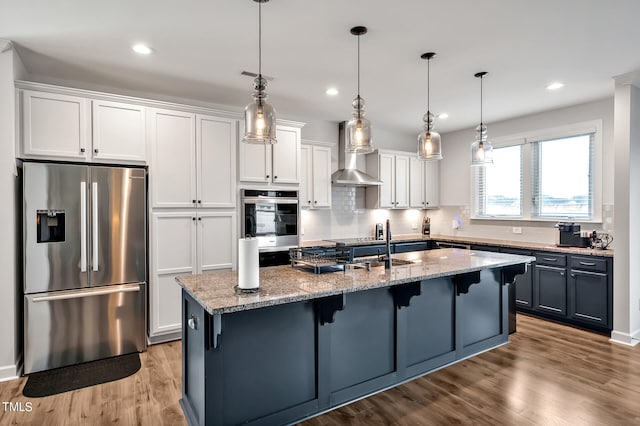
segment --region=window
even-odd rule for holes
[[[472,219],[553,220],[573,220],[597,222],[601,220],[602,162],[602,120],[595,121],[511,136],[494,141],[494,165],[472,168]]]
[[[476,216],[489,217],[522,217],[522,149],[520,145],[500,148],[495,148],[493,152],[494,164],[489,167],[474,167],[478,184],[477,197],[475,203],[475,210]]]
[[[593,134],[570,137],[537,142],[532,145],[533,151],[533,216],[545,218],[569,217],[583,219],[591,219],[593,210]]]

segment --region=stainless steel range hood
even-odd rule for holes
[[[332,174],[332,184],[336,186],[356,187],[377,186],[382,185],[383,182],[357,169],[357,162],[358,158],[357,154],[345,152],[346,145],[345,128],[347,122],[341,122],[339,125],[338,163],[338,171]]]

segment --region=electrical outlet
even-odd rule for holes
[[[414,230],[417,230],[417,223],[412,223],[411,227],[413,231]]]
[[[522,234],[522,228],[520,227],[512,227],[512,233],[515,234]]]

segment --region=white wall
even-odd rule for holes
[[[17,239],[16,208],[15,204],[16,196],[15,159],[15,101],[14,72],[19,72],[21,68],[18,57],[10,46],[5,44],[0,39],[0,52],[5,48],[9,49],[0,54],[0,195],[3,205],[0,211],[0,221],[3,225],[5,232],[0,241],[0,270],[3,276],[0,285],[0,343],[0,381],[17,376],[16,360],[20,351],[17,331],[18,317],[20,313],[18,295],[16,243]]]
[[[485,220],[470,220],[470,146],[475,137],[475,128],[467,129],[442,135],[443,157],[440,167],[440,199],[441,209],[432,214],[432,232],[440,234],[517,240],[546,243],[554,243],[557,233],[551,222],[532,222]],[[601,119],[603,123],[603,175],[602,180],[603,224],[583,224],[583,230],[597,229],[613,233],[614,171],[613,98],[606,99],[513,119],[495,123],[487,123],[489,140],[529,132],[587,121]],[[451,224],[456,217],[462,221],[462,229],[453,231]],[[511,233],[513,226],[522,227],[523,234]]]

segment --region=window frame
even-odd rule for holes
[[[598,119],[520,133],[490,140],[495,148],[499,148],[522,144],[521,156],[522,160],[522,216],[499,216],[477,215],[475,209],[479,182],[476,178],[476,172],[472,170],[470,174],[471,195],[470,204],[470,219],[475,220],[548,222],[571,221],[586,223],[602,223],[603,148],[602,119]],[[549,217],[535,216],[534,195],[533,144],[554,139],[559,139],[582,135],[593,133],[593,156],[592,169],[593,173],[592,180],[593,187],[592,198],[592,214],[591,218],[565,216]]]

